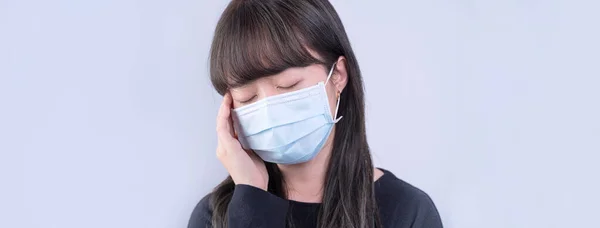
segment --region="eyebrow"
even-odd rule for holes
[[[251,83],[256,80],[251,80],[253,81],[249,81],[245,83],[241,83],[237,82],[229,83],[227,84],[230,90],[231,89],[236,89],[241,88]]]

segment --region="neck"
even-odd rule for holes
[[[331,153],[333,137],[329,137],[325,145],[316,157],[309,161],[304,163],[289,165],[278,165],[285,181],[287,195],[287,199],[301,202],[318,203],[322,201],[325,178]]]

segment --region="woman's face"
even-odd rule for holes
[[[298,90],[316,85],[320,82],[325,82],[330,69],[318,64],[314,64],[306,67],[298,67],[290,68],[278,74],[258,79],[240,87],[230,89],[233,100],[233,108],[238,108],[250,104],[268,97]],[[333,116],[337,100],[337,93],[342,91],[346,84],[347,80],[347,75],[345,67],[345,59],[340,57],[331,76],[326,86],[327,93]]]

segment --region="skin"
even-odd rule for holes
[[[261,78],[239,88],[233,88],[225,95],[217,117],[217,126],[218,144],[216,153],[218,158],[229,172],[235,184],[244,184],[267,190],[269,178],[263,161],[253,152],[244,150],[235,137],[231,119],[231,109],[244,106],[268,97],[309,87],[326,80],[329,69],[319,65],[312,65],[306,67],[290,68],[278,74]],[[283,174],[288,192],[288,199],[303,202],[321,202],[326,170],[330,158],[335,130],[335,125],[324,146],[316,157],[308,162],[290,165],[277,165]],[[344,56],[338,58],[333,74],[326,85],[326,89],[331,109],[332,117],[335,113],[338,92],[343,92],[348,80]],[[374,169],[374,180],[380,178],[384,173],[378,169]]]

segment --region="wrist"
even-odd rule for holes
[[[265,183],[261,181],[255,181],[249,180],[247,181],[234,181],[236,185],[245,185],[257,188],[262,190],[267,191],[268,183]]]

